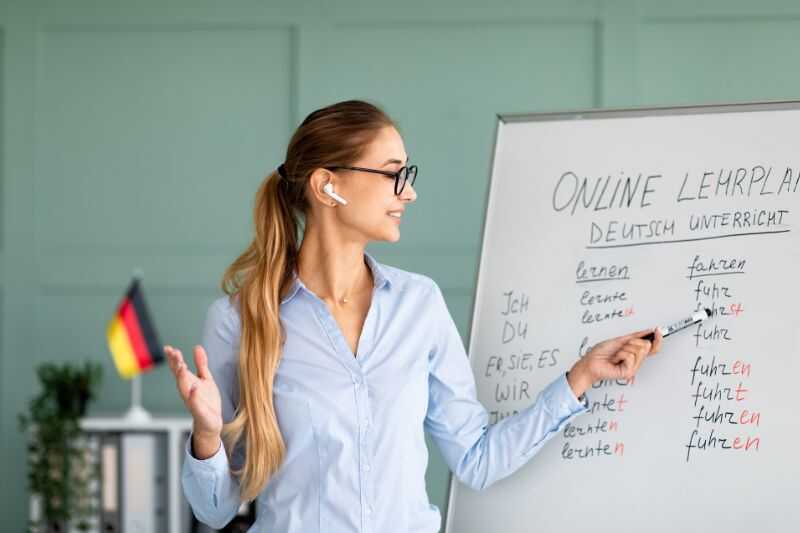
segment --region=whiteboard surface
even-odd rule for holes
[[[521,469],[480,493],[452,480],[446,530],[452,533],[602,531],[625,532],[724,531],[800,531],[798,429],[793,387],[798,371],[800,320],[797,312],[800,239],[797,234],[800,170],[798,103],[790,103],[618,112],[518,117],[498,125],[469,349],[479,397],[495,420],[531,404],[540,390],[571,367],[585,348],[608,337],[678,320],[705,306],[714,309],[713,319],[667,339],[660,354],[646,361],[633,383],[604,383],[586,393],[594,411],[577,417]],[[640,174],[637,191],[621,203],[619,195],[630,177],[629,193]],[[570,202],[586,178],[585,195]],[[724,184],[730,170],[734,187]]]

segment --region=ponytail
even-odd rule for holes
[[[294,267],[297,249],[297,224],[281,189],[280,176],[274,171],[260,186],[256,195],[254,214],[256,236],[243,254],[230,265],[223,276],[222,288],[229,296],[238,293],[242,326],[238,367],[240,397],[236,413],[232,421],[224,426],[222,435],[227,449],[232,451],[246,434],[245,465],[232,472],[240,478],[241,501],[253,500],[283,461],[285,446],[278,425],[272,398],[272,386],[281,355],[283,334],[279,316],[281,296],[287,285]]]

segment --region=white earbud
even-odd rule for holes
[[[334,192],[332,183],[328,182],[323,188],[323,191],[342,205],[346,205],[347,201],[345,199]]]

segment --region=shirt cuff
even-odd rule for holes
[[[577,413],[588,411],[588,399],[584,393],[579,399],[575,395],[566,378],[566,373],[562,373],[559,377],[544,389],[543,394],[546,406],[551,413],[558,418],[567,417]]]
[[[193,432],[190,433],[185,445],[185,461],[190,467],[212,473],[227,472],[228,468],[228,460],[224,444],[221,438],[218,450],[211,457],[204,459],[198,459],[192,455],[192,447],[191,447]]]

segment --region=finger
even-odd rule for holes
[[[195,365],[197,369],[198,376],[203,379],[213,379],[210,371],[208,367],[208,360],[207,355],[204,349],[201,345],[194,346],[194,357]]]
[[[634,337],[627,342],[626,346],[631,347],[638,350],[644,350],[648,353],[652,345],[652,343],[648,340],[643,339]]]
[[[199,406],[199,397],[198,390],[199,382],[195,381],[195,382],[191,384],[188,391],[188,395],[186,400],[187,406],[194,413]]]
[[[636,338],[640,338],[654,331],[654,328],[649,328],[647,329],[646,329],[631,333],[622,337],[623,338],[627,340],[633,339]]]
[[[663,334],[660,328],[655,328],[655,337],[649,355],[654,355],[660,351],[662,343],[663,339]]]
[[[182,354],[180,350],[176,348],[172,348],[172,351],[173,357],[175,361],[176,369],[184,362],[183,359]]]
[[[608,340],[606,343],[609,343],[609,348],[612,350],[618,350],[627,343],[632,340],[640,338],[645,335],[651,332],[652,328],[650,329],[643,330],[616,337]]]
[[[165,344],[164,348],[164,352],[168,361],[168,365],[172,373],[175,374],[176,366],[176,358],[173,350],[171,346]]]
[[[635,357],[634,350],[625,345],[618,350],[617,351],[612,358],[612,363],[618,364],[628,357]]]
[[[636,338],[633,338],[627,342],[623,348],[636,354],[637,358],[646,355],[650,351],[652,344],[650,341]]]
[[[637,352],[633,372],[634,374],[637,373],[647,356],[649,352],[649,348],[640,348]]]
[[[597,349],[608,354],[613,354],[623,347],[627,341],[627,335],[622,337],[617,337],[608,339],[601,342],[592,350]]]
[[[176,377],[179,369],[182,363],[182,361],[179,357],[177,352],[174,348],[170,350],[171,366],[173,373]]]
[[[633,352],[636,356],[637,360],[645,357],[649,352],[652,345],[651,341],[640,339],[635,338],[630,340],[626,347],[629,350]]]
[[[636,371],[638,372],[638,368],[643,364],[644,360],[654,353],[653,348],[655,342],[655,338],[653,341],[646,341],[645,345],[640,347],[641,352],[639,357],[637,359],[637,367]]]
[[[180,393],[185,401],[188,397],[190,388],[193,383],[197,381],[197,377],[189,370],[185,363],[181,361],[178,365],[176,372],[176,382]]]
[[[616,365],[620,378],[629,379],[633,375],[633,371],[635,367],[635,355],[627,350],[618,351],[618,362]]]
[[[635,371],[637,371],[646,357],[650,350],[651,343],[649,341],[645,341],[645,343],[641,344],[636,344],[631,350],[635,355]]]

